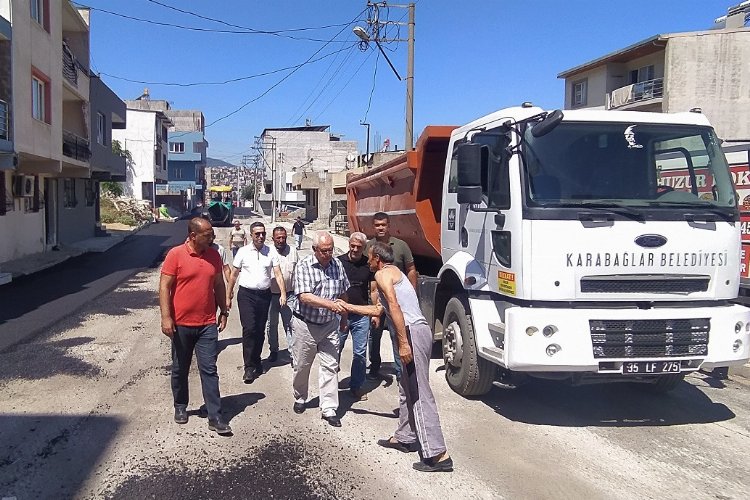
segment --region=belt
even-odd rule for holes
[[[304,322],[320,326],[325,325],[329,323],[334,320],[332,320],[327,322],[317,322],[311,321],[307,319],[302,315],[294,311],[293,316],[303,321]]]
[[[264,289],[253,289],[241,286],[240,285],[240,290],[244,290],[246,293],[265,294],[271,293],[270,288]]]

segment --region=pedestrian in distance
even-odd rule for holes
[[[385,212],[376,212],[373,217],[373,230],[374,236],[368,243],[364,253],[368,254],[369,246],[378,241],[388,244],[392,247],[394,255],[394,265],[407,276],[409,281],[416,290],[418,276],[410,247],[402,240],[390,235],[390,218]],[[377,380],[380,376],[381,358],[380,349],[383,329],[387,326],[390,334],[396,372],[396,379],[400,378],[402,371],[395,334],[391,325],[387,325],[385,315],[378,317],[373,317],[369,343],[370,355],[370,367],[368,378]],[[374,280],[371,284],[371,298],[373,305],[378,301],[378,295],[375,291],[375,284]]]
[[[171,384],[175,408],[174,421],[181,425],[188,422],[187,406],[189,402],[188,376],[194,351],[198,364],[204,401],[208,415],[209,429],[223,435],[231,434],[231,428],[222,418],[218,374],[216,365],[218,333],[225,329],[228,315],[221,259],[217,251],[211,248],[213,229],[209,221],[196,216],[188,222],[188,240],[181,245],[173,248],[167,253],[162,267],[159,288],[159,298],[162,333],[172,339],[172,367]],[[216,312],[218,306],[221,310],[217,320]]]
[[[301,249],[303,237],[306,231],[305,225],[300,216],[298,216],[294,224],[293,223],[292,231],[296,242],[297,250]]]
[[[221,259],[222,263],[222,273],[227,285],[228,285],[231,275],[232,257],[229,256],[229,252],[221,245],[215,241],[216,237],[215,232],[212,228],[212,242],[210,247],[217,251]]]
[[[294,358],[293,393],[295,400],[293,410],[299,414],[304,412],[307,399],[310,373],[312,365],[317,356],[319,363],[319,403],[322,413],[322,418],[336,428],[341,426],[340,418],[336,414],[339,402],[337,373],[338,369],[339,347],[338,330],[346,327],[346,319],[338,315],[346,312],[342,306],[334,301],[339,298],[347,299],[346,292],[349,288],[350,284],[341,261],[333,257],[334,245],[332,236],[328,232],[319,231],[313,234],[312,245],[314,253],[301,260],[295,272],[295,291],[296,297],[292,321]]]
[[[415,290],[402,271],[394,265],[394,251],[391,245],[378,241],[369,247],[368,256],[370,268],[374,273],[379,302],[374,305],[362,306],[337,302],[351,314],[365,314],[376,317],[384,310],[396,333],[399,354],[404,370],[399,382],[399,424],[392,438],[378,440],[378,445],[404,452],[421,451],[422,460],[413,464],[414,469],[424,472],[448,472],[453,470],[453,462],[447,451],[440,423],[436,402],[429,383],[429,365],[433,341],[432,332],[420,309]]]
[[[277,256],[265,243],[266,231],[263,222],[254,222],[250,227],[252,244],[240,248],[234,258],[227,301],[227,309],[231,308],[235,283],[239,282],[237,301],[242,329],[243,359],[244,363],[243,382],[250,384],[263,373],[261,357],[264,342],[266,323],[272,298],[271,281],[275,279],[280,290],[280,304],[282,308],[286,303],[286,291]]]
[[[277,362],[279,349],[278,336],[279,317],[281,317],[282,325],[286,338],[289,354],[294,367],[294,359],[292,346],[293,340],[291,325],[292,312],[290,308],[290,299],[294,299],[294,284],[293,279],[295,268],[299,259],[296,249],[287,243],[287,230],[281,226],[276,226],[272,232],[273,247],[271,249],[277,257],[284,281],[286,292],[286,304],[281,306],[281,290],[274,279],[271,283],[272,296],[269,313],[268,328],[267,332],[270,352],[269,362]]]
[[[247,245],[247,233],[245,229],[241,227],[241,223],[237,218],[233,222],[233,227],[230,232],[229,241],[229,247],[232,253],[233,257],[236,256],[238,250],[242,247]]]
[[[347,319],[347,329],[342,330],[339,335],[339,351],[342,351],[348,337],[351,333],[353,355],[351,367],[350,384],[350,394],[359,402],[367,399],[366,392],[363,388],[366,376],[366,363],[367,345],[370,329],[370,316],[353,313],[349,313]],[[350,287],[347,291],[348,302],[357,305],[367,305],[370,288],[370,284],[374,279],[374,275],[370,269],[364,250],[367,240],[366,235],[360,232],[355,232],[350,235],[348,252],[338,257],[344,268],[350,283]]]

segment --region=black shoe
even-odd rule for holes
[[[368,400],[367,392],[364,389],[360,388],[354,389],[350,388],[349,392],[354,400],[357,401],[364,401]]]
[[[256,369],[250,368],[246,368],[243,377],[243,382],[246,384],[250,384],[259,376]]]
[[[209,430],[213,431],[220,435],[231,435],[232,431],[231,427],[220,418],[218,418],[214,420],[209,419],[209,425],[208,423]]]
[[[381,439],[377,441],[377,444],[383,447],[397,450],[404,453],[408,453],[415,452],[419,451],[419,446],[418,442],[410,443],[403,443],[399,441],[394,442],[391,438],[387,439]]]
[[[371,368],[368,372],[366,376],[367,379],[372,380],[380,380],[381,378],[379,371],[380,370],[375,370]]]
[[[294,413],[301,414],[304,412],[306,408],[304,403],[295,402],[293,406]]]
[[[446,459],[438,462],[433,459],[425,459],[419,462],[413,463],[413,468],[421,472],[449,472],[453,471],[453,462],[451,456]]]
[[[272,351],[269,356],[268,359],[269,362],[276,362],[278,359],[278,351]]]
[[[331,426],[336,427],[341,427],[341,421],[339,417],[335,415],[329,416],[322,415],[322,419],[327,421]]]
[[[188,416],[186,407],[182,406],[177,406],[179,407],[175,407],[174,421],[179,424],[186,424],[188,421]]]

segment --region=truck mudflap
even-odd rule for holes
[[[735,304],[691,308],[680,307],[641,309],[563,309],[510,306],[487,307],[487,301],[471,299],[471,307],[476,330],[479,355],[513,371],[526,372],[584,372],[615,375],[619,374],[638,376],[687,372],[746,363],[750,357],[750,308]],[[483,307],[485,312],[477,314]]]

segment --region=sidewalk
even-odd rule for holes
[[[66,245],[57,245],[58,249],[29,255],[0,264],[0,285],[7,283],[19,277],[36,273],[57,265],[69,259],[90,252],[105,252],[151,223],[146,223],[128,230],[107,229],[108,236],[93,237]]]

